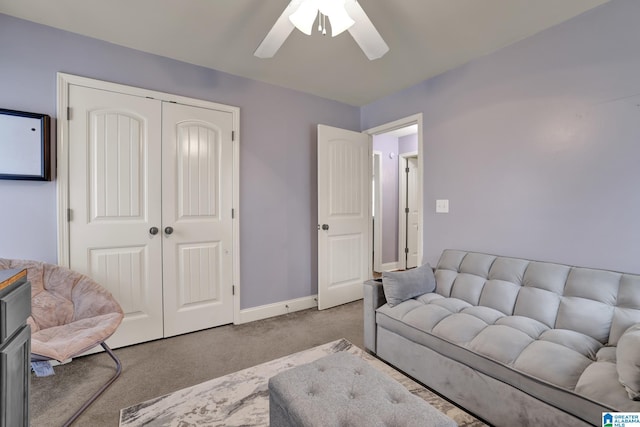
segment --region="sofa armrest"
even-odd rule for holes
[[[376,309],[380,307],[386,303],[381,279],[375,279],[364,282],[364,337],[365,348],[374,353],[376,352],[376,334],[377,330],[376,323]]]

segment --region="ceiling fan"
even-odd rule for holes
[[[369,59],[373,60],[381,57],[390,49],[356,0],[292,0],[253,54],[260,58],[272,58],[296,27],[307,35],[311,34],[314,23],[318,20],[318,30],[326,34],[326,21],[328,18],[331,28],[331,32],[333,37],[347,30]]]

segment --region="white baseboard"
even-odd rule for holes
[[[266,305],[240,310],[238,321],[234,324],[241,324],[264,319],[276,316],[290,313],[307,309],[317,307],[317,295],[312,295],[310,296]]]
[[[391,271],[398,270],[399,266],[399,261],[394,262],[386,263],[382,264],[382,271]]]

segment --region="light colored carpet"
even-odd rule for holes
[[[345,351],[361,357],[372,366],[398,381],[410,391],[453,419],[461,426],[475,427],[485,425],[472,416],[431,392],[419,384],[345,340],[341,339],[333,342],[287,356],[187,388],[123,409],[120,422],[120,427],[137,427],[142,426],[159,427],[206,426],[269,426],[269,401],[268,382],[269,378],[283,371],[302,364],[312,362],[329,354]]]
[[[356,346],[363,347],[363,315],[362,300],[326,310],[311,309],[240,325],[229,325],[114,350],[123,363],[122,375],[78,420],[72,427],[116,427],[119,423],[119,413],[121,409],[135,404],[272,360],[345,337]],[[43,378],[31,377],[30,403],[32,427],[60,426],[82,403],[91,394],[113,374],[113,364],[105,353],[75,359],[69,364],[55,367],[56,375]]]

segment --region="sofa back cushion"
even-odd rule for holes
[[[554,327],[561,301],[561,297],[564,291],[565,284],[570,271],[570,267],[558,264],[538,262],[530,262],[525,273],[523,281],[523,287],[518,297],[517,305],[514,314],[520,315],[533,318],[537,320],[551,328]]]
[[[640,275],[625,274],[603,270],[599,270],[478,253],[453,250],[444,250],[435,272],[437,293],[446,297],[458,298],[471,304],[489,307],[508,315],[521,316],[535,319],[551,328],[572,330],[589,336],[604,344],[616,345],[623,332],[632,325],[640,322]]]

